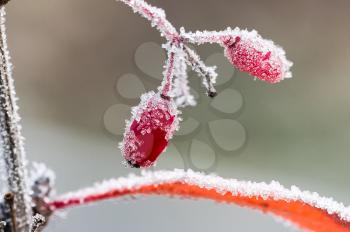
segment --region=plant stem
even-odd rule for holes
[[[95,203],[102,200],[114,199],[127,196],[150,195],[156,195],[195,199],[208,199],[224,203],[232,203],[237,205],[255,209],[281,217],[307,231],[329,231],[350,232],[350,209],[330,198],[322,197],[315,193],[300,190],[294,186],[289,189],[285,188],[275,181],[269,184],[263,183],[256,183],[249,181],[240,181],[233,179],[224,179],[218,176],[206,175],[189,171],[176,170],[174,171],[167,171],[145,172],[140,176],[131,175],[129,178],[121,178],[114,180],[105,181],[92,187],[80,190],[66,194],[49,203],[53,211],[80,205]]]
[[[10,192],[14,195],[14,204],[17,232],[29,232],[31,223],[31,211],[29,193],[26,183],[27,179],[25,167],[25,153],[23,147],[23,138],[21,135],[19,122],[20,118],[17,112],[18,108],[16,104],[15,88],[14,87],[12,75],[12,66],[11,66],[9,53],[7,47],[5,21],[5,8],[1,6],[0,13],[0,146],[0,156],[4,161],[8,190]]]
[[[185,51],[186,57],[186,61],[190,67],[202,77],[204,78],[203,83],[206,88],[207,88],[207,92],[208,96],[214,98],[217,94],[216,90],[214,86],[214,85],[216,78],[217,75],[215,71],[215,68],[211,67],[207,67],[200,59],[196,52],[189,48],[188,46],[184,45],[183,48],[184,53]]]
[[[171,90],[172,80],[174,73],[174,65],[175,53],[172,51],[168,51],[168,60],[167,60],[165,69],[163,75],[163,81],[161,89],[161,96],[168,98],[169,93]]]
[[[152,26],[154,26],[160,31],[161,35],[165,37],[168,42],[173,43],[177,43],[177,47],[183,47],[184,52],[186,53],[187,63],[196,72],[204,79],[203,83],[207,89],[208,96],[212,97],[216,97],[216,91],[214,87],[215,80],[217,75],[215,71],[212,67],[208,67],[201,61],[199,56],[190,48],[184,44],[184,40],[187,42],[196,43],[196,41],[191,40],[191,33],[186,33],[182,27],[180,35],[176,29],[166,17],[165,13],[162,9],[152,6],[144,1],[142,0],[116,0],[124,3],[133,9],[133,11],[138,13],[145,18],[151,22]],[[182,35],[185,35],[189,38],[183,38]],[[214,32],[211,33],[214,34]]]

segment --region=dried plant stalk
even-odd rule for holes
[[[5,9],[3,6],[0,11],[0,158],[4,160],[4,161],[8,191],[14,195],[14,204],[16,223],[17,232],[26,232],[30,231],[31,217],[31,213],[29,193],[26,180],[27,180],[25,168],[25,153],[23,147],[23,138],[21,135],[19,122],[20,118],[17,112],[18,108],[16,101],[15,90],[12,75],[12,66],[10,62],[10,58],[7,46],[5,22]]]

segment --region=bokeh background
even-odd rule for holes
[[[154,0],[150,2],[165,9],[170,20],[176,27],[183,26],[189,30],[219,30],[229,26],[256,29],[265,37],[270,38],[285,48],[289,59],[294,62],[293,78],[272,86],[252,79],[247,74],[238,74],[232,86],[243,96],[244,105],[234,117],[245,129],[245,144],[239,151],[217,156],[216,165],[208,170],[224,177],[258,181],[277,180],[285,186],[296,185],[349,204],[349,178],[350,144],[349,69],[350,53],[349,40],[350,2],[345,0],[326,1],[306,0],[284,1],[278,0],[193,0],[159,1]],[[117,79],[126,73],[132,73],[142,78],[149,78],[135,64],[135,52],[139,46],[146,42],[152,41],[159,44],[163,42],[158,33],[145,20],[134,14],[125,6],[112,0],[99,1],[85,0],[52,0],[20,1],[12,0],[7,7],[7,23],[9,44],[15,68],[14,72],[27,151],[30,160],[44,162],[57,173],[57,193],[78,189],[98,180],[140,172],[122,167],[122,158],[117,146],[119,138],[106,130],[104,123],[105,112],[111,106],[123,100],[116,92],[115,85]],[[69,211],[66,218],[54,217],[46,231],[202,231],[286,231],[291,230],[270,217],[254,211],[206,201],[181,200],[158,197],[140,197],[136,199],[110,201],[92,206],[73,209]],[[196,50],[205,57],[222,50],[216,46],[204,46]],[[157,169],[176,167],[170,152],[162,160]],[[207,107],[190,109],[198,115],[207,114]],[[126,119],[124,114],[114,118],[118,125]],[[150,90],[152,86],[145,85],[146,90]]]

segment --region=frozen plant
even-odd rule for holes
[[[140,176],[133,175],[103,182],[90,187],[58,196],[54,196],[54,173],[44,165],[35,163],[32,165],[30,175],[27,175],[27,168],[20,129],[19,118],[9,53],[7,47],[5,28],[5,11],[4,6],[9,0],[0,1],[0,152],[1,176],[7,186],[1,190],[5,194],[0,204],[0,232],[38,232],[44,229],[50,218],[55,212],[71,207],[129,195],[161,195],[208,199],[226,203],[231,203],[256,209],[278,216],[293,223],[302,229],[309,231],[350,231],[350,208],[329,198],[321,197],[318,194],[300,190],[293,185],[289,190],[273,180],[270,184],[226,179],[212,175],[206,175],[188,170],[145,172]],[[208,96],[212,97],[216,95],[214,86],[216,75],[214,67],[207,67],[187,44],[217,43],[222,46],[228,59],[237,69],[247,72],[257,78],[270,83],[276,83],[291,76],[289,69],[292,65],[285,57],[283,50],[269,41],[263,39],[254,31],[250,32],[236,28],[218,32],[187,32],[182,28],[179,33],[166,19],[163,10],[151,6],[141,0],[121,0],[150,21],[168,41],[164,46],[168,53],[163,82],[156,92],[150,92],[143,95],[139,106],[133,109],[133,116],[127,127],[124,140],[121,146],[127,162],[133,167],[147,167],[152,165],[162,151],[166,148],[168,141],[177,129],[179,121],[179,108],[195,104],[194,98],[190,94],[187,78],[187,66],[189,66],[203,78],[203,83],[207,90]]]
[[[213,175],[206,175],[191,171],[175,170],[173,171],[161,171],[149,172],[143,171],[141,176],[130,175],[127,179],[123,177],[117,179],[104,181],[96,184],[92,187],[83,189],[65,194],[48,203],[52,207],[53,211],[74,206],[89,204],[102,200],[118,198],[125,196],[150,195],[160,195],[180,197],[184,197],[192,199],[208,199],[223,203],[231,203],[260,210],[263,212],[272,214],[290,222],[305,231],[340,232],[350,231],[350,208],[329,198],[319,196],[318,194],[307,191],[302,191],[294,185],[289,190],[275,181],[268,184],[263,182],[259,183],[248,181],[239,181],[235,179],[226,179]]]
[[[248,73],[256,78],[269,83],[277,83],[284,79],[292,76],[290,70],[292,63],[286,59],[284,50],[269,40],[265,40],[255,31],[242,30],[237,27],[233,29],[229,28],[223,31],[206,31],[188,32],[182,27],[178,32],[167,19],[165,13],[162,9],[154,7],[142,0],[119,0],[150,21],[152,26],[157,28],[166,41],[163,47],[167,52],[167,59],[164,67],[163,80],[157,92],[152,91],[141,96],[141,103],[132,109],[132,118],[127,122],[123,140],[120,145],[121,150],[127,164],[132,167],[148,167],[153,165],[159,156],[166,148],[169,140],[177,129],[180,121],[178,107],[184,107],[190,105],[195,105],[194,97],[190,94],[187,77],[187,65],[203,78],[203,83],[209,97],[216,97],[216,92],[214,86],[217,76],[214,67],[207,67],[197,54],[187,44],[199,45],[206,43],[215,43],[223,47],[227,58],[235,68]]]

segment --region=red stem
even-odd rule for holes
[[[162,95],[166,97],[168,97],[168,95],[171,89],[173,74],[174,76],[174,63],[175,53],[173,52],[169,52],[168,58],[166,66],[166,69],[164,73],[164,80],[162,88]]]
[[[161,195],[182,197],[186,197],[194,199],[208,199],[225,203],[231,203],[255,209],[274,214],[294,223],[302,229],[320,232],[327,232],[331,231],[350,232],[350,223],[344,220],[336,213],[330,214],[324,209],[318,208],[301,200],[281,199],[274,197],[264,197],[256,194],[246,195],[229,191],[219,191],[214,188],[210,189],[193,183],[187,183],[183,181],[165,181],[161,183],[156,183],[142,184],[137,187],[116,187],[109,190],[100,192],[95,194],[85,194],[82,192],[71,195],[73,197],[64,197],[64,200],[54,200],[49,203],[50,207],[54,210],[64,209],[69,207],[87,204],[102,200],[105,200],[130,195]],[[78,197],[79,194],[84,196]]]
[[[119,0],[124,3],[130,7],[136,12],[138,13],[144,17],[152,23],[152,26],[155,26],[168,41],[172,41],[175,38],[179,36],[178,32],[176,30],[170,22],[166,19],[164,11],[161,9],[153,6],[149,4],[142,0],[135,1],[127,0]]]

